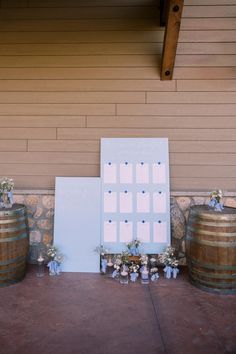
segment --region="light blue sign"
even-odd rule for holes
[[[146,138],[105,138],[101,140],[101,180],[102,184],[101,193],[101,243],[105,245],[109,249],[111,253],[119,253],[123,250],[126,243],[137,238],[142,242],[142,246],[141,251],[145,253],[160,253],[166,246],[170,244],[170,214],[169,169],[168,139]]]

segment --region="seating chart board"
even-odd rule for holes
[[[124,248],[124,244],[136,238],[142,242],[142,252],[155,254],[161,252],[166,246],[170,244],[170,239],[169,168],[168,139],[164,138],[159,139],[155,138],[103,138],[101,141],[101,214],[101,243],[105,245],[113,253],[120,253]]]

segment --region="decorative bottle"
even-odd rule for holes
[[[146,265],[144,265],[142,270],[141,273],[141,284],[149,284],[149,273],[148,269]]]

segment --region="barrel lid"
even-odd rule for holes
[[[4,216],[11,215],[20,214],[24,213],[26,208],[25,205],[16,203],[14,204],[13,204],[11,208],[0,208],[0,216]]]
[[[196,205],[191,207],[190,206],[190,211],[191,215],[196,215],[201,218],[218,219],[236,219],[236,208],[228,207],[223,207],[225,208],[221,211],[216,211],[211,207],[210,207],[207,205]]]

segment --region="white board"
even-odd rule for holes
[[[56,177],[55,207],[54,236],[54,243],[61,251],[65,256],[65,260],[62,266],[63,272],[99,272],[100,266],[99,255],[93,251],[100,243],[100,215],[101,211],[100,196],[100,178],[90,177]]]

